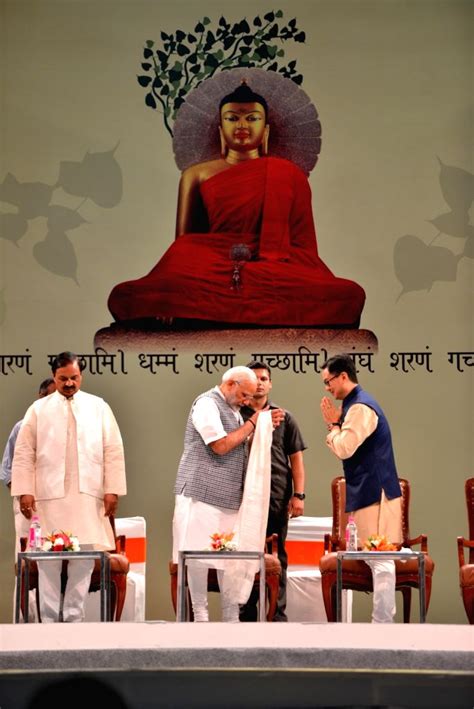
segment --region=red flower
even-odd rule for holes
[[[55,530],[54,532],[44,538],[43,545],[43,549],[57,552],[68,551],[79,551],[80,549],[77,537],[75,537],[72,533],[61,530]]]
[[[234,536],[233,532],[229,533],[215,533],[210,536],[211,541],[210,550],[215,551],[232,551],[236,549],[236,545],[231,542]]]

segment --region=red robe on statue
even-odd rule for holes
[[[207,212],[210,229],[208,233],[190,233],[178,237],[146,277],[116,285],[109,298],[109,308],[115,319],[120,321],[147,318],[174,318],[210,321],[235,325],[330,327],[358,327],[365,298],[364,290],[355,282],[335,277],[318,255],[315,230],[312,215],[310,186],[304,173],[291,162],[278,158],[262,158],[241,163],[215,175],[201,184],[201,196]],[[235,265],[230,256],[231,248],[238,244],[247,244],[253,256],[240,267],[240,288],[232,289],[232,276]]]

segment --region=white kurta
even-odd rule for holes
[[[203,550],[209,548],[211,541],[211,535],[215,533],[229,533],[234,531],[238,514],[237,510],[223,508],[208,504],[180,494],[176,496],[173,520],[173,562],[178,563],[178,551],[183,550]],[[222,423],[217,405],[210,397],[201,397],[194,405],[192,416],[193,423],[206,445],[223,438],[227,435]],[[244,423],[240,412],[237,408],[232,412],[240,426]],[[221,389],[217,386],[213,389],[224,399]]]
[[[103,497],[79,491],[78,437],[76,420],[73,411],[72,400],[66,400],[67,414],[67,429],[64,454],[65,458],[64,473],[64,496],[58,496],[51,499],[37,499],[36,504],[43,535],[49,534],[56,529],[73,532],[78,538],[80,545],[92,545],[99,549],[110,549],[114,547],[113,534],[109,519],[104,516]],[[36,458],[42,455],[41,447],[37,448],[37,418],[33,411],[28,420],[28,425],[22,427],[16,445],[12,476],[12,495],[34,494],[35,490],[25,487],[25,480],[31,479],[31,472],[25,468],[32,466],[36,471]],[[123,456],[121,461],[117,461],[116,448],[121,445],[121,436],[111,410],[104,402],[104,414],[107,418],[108,441],[114,449],[114,461],[108,461],[104,450],[104,476],[109,480],[117,477],[116,493],[122,493],[125,487],[125,478]],[[114,489],[107,489],[112,493]]]
[[[65,480],[65,498],[38,501],[37,506],[43,533],[51,533],[55,528],[73,532],[78,538],[80,544],[93,544],[97,547],[108,549],[114,548],[115,544],[109,519],[104,516],[104,507],[103,500],[88,494],[79,492],[79,483],[76,422],[72,413],[70,401],[68,401],[68,421],[66,451]]]

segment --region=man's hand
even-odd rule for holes
[[[271,415],[273,427],[275,429],[279,426],[284,419],[285,417],[285,411],[282,409],[276,408],[278,409],[272,409],[271,411]]]
[[[288,518],[294,518],[303,515],[304,511],[304,501],[296,497],[292,497],[288,505]]]
[[[117,509],[118,503],[118,495],[114,494],[104,494],[104,509],[105,507],[104,515],[107,516],[115,515]]]
[[[323,397],[320,406],[323,419],[326,424],[335,423],[339,421],[342,412],[341,409],[336,407],[328,397]]]
[[[32,495],[20,495],[20,510],[26,519],[31,519],[33,512],[36,512],[36,506],[35,497]]]

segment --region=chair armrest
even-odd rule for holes
[[[460,568],[465,565],[464,547],[474,549],[474,540],[470,540],[463,538],[465,537],[457,536],[458,555],[458,559]]]
[[[458,536],[457,539],[458,554],[458,558],[459,568],[460,568],[465,565],[464,552],[464,538]]]
[[[422,552],[428,553],[428,546],[427,535],[422,534],[412,539],[405,539],[402,544],[410,548],[414,545],[420,544]]]
[[[278,536],[275,532],[272,535],[266,538],[266,545],[268,552],[269,553],[276,557],[278,557]]]
[[[337,537],[333,537],[332,534],[326,533],[324,536],[324,555],[331,552],[338,551],[340,547],[339,541]]]

